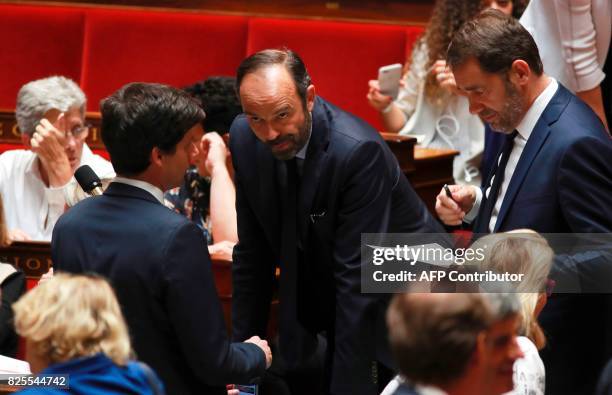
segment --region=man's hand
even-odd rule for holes
[[[435,208],[439,218],[444,224],[452,226],[460,225],[463,219],[473,206],[476,199],[476,187],[469,185],[450,185],[449,188],[450,189],[452,198],[448,197],[443,187],[437,196]]]
[[[32,149],[37,155],[48,174],[50,187],[59,187],[68,183],[73,175],[68,156],[65,151],[65,147],[67,143],[65,135],[46,119],[42,119],[38,125],[30,141]],[[65,123],[64,114],[61,114],[55,124],[62,128]]]
[[[221,166],[225,168],[228,151],[222,137],[216,132],[210,132],[204,134],[200,142],[200,153],[196,161],[198,172],[201,176],[213,176],[214,169]]]
[[[384,110],[390,105],[393,100],[391,96],[384,95],[380,92],[380,88],[378,80],[369,80],[369,90],[367,96],[370,105],[379,112]]]
[[[452,72],[444,60],[437,60],[432,67],[431,72],[435,77],[439,85],[450,93],[452,94],[459,95],[461,94],[456,85],[456,81]]]
[[[266,360],[266,369],[267,369],[271,366],[272,360],[272,355],[271,350],[266,340],[262,340],[259,336],[254,336],[245,341],[245,342],[252,343],[256,345],[264,352]]]
[[[32,239],[31,238],[27,233],[20,229],[12,229],[8,231],[8,239],[11,241],[29,241]]]

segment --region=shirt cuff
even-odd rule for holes
[[[476,195],[475,201],[471,209],[465,216],[463,220],[463,222],[470,224],[475,218],[478,214],[483,195],[482,192],[481,188],[475,187],[474,186]]]
[[[60,187],[51,187],[45,188],[45,195],[46,199],[50,206],[60,206],[63,208],[65,204],[66,200],[65,198],[67,190],[72,190],[76,183],[71,180],[66,184]]]

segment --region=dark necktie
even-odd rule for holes
[[[297,315],[297,267],[298,263],[297,228],[297,188],[298,178],[295,158],[288,161],[279,162],[279,182],[282,196],[282,220],[281,249],[280,302],[279,338],[281,354],[290,368],[295,366],[301,358],[303,342],[302,329],[298,322]]]
[[[491,177],[494,177],[488,196],[484,196],[478,216],[477,222],[474,228],[474,232],[479,233],[489,233],[489,224],[493,210],[494,209],[499,192],[499,190],[503,182],[505,170],[507,164],[514,144],[514,139],[518,133],[515,129],[511,134],[507,135],[501,150],[501,159],[497,162],[498,164],[494,169],[489,179],[488,186]]]

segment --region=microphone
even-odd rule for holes
[[[74,175],[77,181],[81,187],[88,195],[95,196],[102,195],[103,192],[102,187],[102,182],[93,170],[87,165],[83,165],[77,169]]]

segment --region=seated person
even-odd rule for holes
[[[420,145],[431,148],[452,149],[459,151],[459,155],[455,157],[453,174],[456,183],[465,184],[480,185],[480,159],[484,146],[484,126],[478,116],[470,114],[468,102],[457,90],[452,72],[447,68],[444,59],[451,37],[465,22],[475,16],[485,5],[509,14],[513,12],[515,6],[520,12],[522,1],[513,1],[447,0],[437,0],[431,18],[424,34],[414,45],[410,59],[407,64],[407,71],[401,84],[400,92],[396,100],[381,93],[377,80],[369,80],[369,92],[367,96],[370,105],[380,112],[385,131],[416,137]]]
[[[13,327],[13,314],[10,306],[22,295],[25,290],[25,277],[24,273],[15,269],[12,264],[0,262],[0,294],[1,298],[0,315],[0,355],[7,356],[13,358],[17,355],[18,339]],[[0,247],[4,247],[10,243],[4,219],[4,214],[2,200],[0,195]]]
[[[221,136],[227,134],[233,120],[242,110],[234,89],[235,77],[211,77],[184,89],[199,100],[206,114],[203,126],[206,133],[201,140],[201,154],[195,165],[186,171],[184,185],[166,192],[164,197],[167,206],[191,219],[204,233],[208,241],[210,254],[216,253],[231,259],[232,249],[237,240],[235,201],[235,189],[227,167],[227,159],[229,152]]]
[[[64,77],[55,76],[30,82],[21,88],[17,98],[16,117],[25,150],[11,150],[0,155],[0,194],[4,200],[6,220],[10,238],[14,240],[50,240],[53,228],[59,217],[65,210],[67,201],[77,192],[78,186],[73,177],[74,171],[81,165],[88,164],[101,177],[110,177],[114,175],[111,164],[100,156],[94,155],[84,142],[88,134],[88,127],[85,123],[85,96],[81,89],[72,81]]]
[[[62,273],[38,285],[13,305],[17,333],[26,339],[26,357],[33,374],[68,375],[70,394],[163,394],[163,386],[155,373],[147,365],[129,360],[132,353],[128,330],[114,293],[108,282],[101,277],[66,274]],[[52,394],[68,392],[60,389],[40,387],[23,390],[21,394]]]
[[[515,295],[510,293],[445,293],[408,293],[395,296],[387,312],[390,344],[402,377],[393,380],[382,394],[407,395],[430,394],[467,395],[492,395],[505,393],[513,388],[512,369],[514,362],[523,355],[518,345],[516,336],[520,323],[520,306]]]

